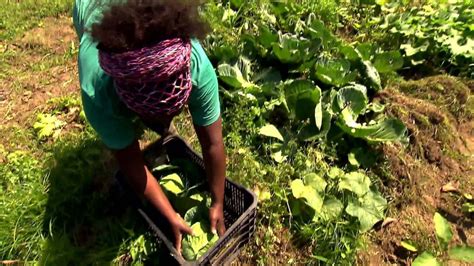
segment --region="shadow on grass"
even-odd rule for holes
[[[137,213],[130,205],[114,181],[110,155],[96,139],[88,138],[73,142],[65,142],[55,145],[53,153],[55,158],[51,163],[49,182],[48,198],[43,226],[44,235],[47,236],[40,263],[42,265],[98,265],[114,263],[115,264],[129,264],[132,259],[127,251],[134,246],[132,242],[142,235],[146,235],[147,229],[144,222],[138,217]],[[145,247],[135,247],[135,252],[139,254]]]

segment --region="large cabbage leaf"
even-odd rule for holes
[[[358,115],[364,112],[366,108],[368,103],[367,90],[365,86],[358,84],[351,84],[340,89],[337,93],[337,101],[339,110],[344,110],[342,109],[348,108],[351,113],[355,115]]]
[[[176,174],[171,174],[164,177],[160,180],[160,184],[165,193],[169,195],[169,194],[177,196],[179,193],[183,192],[185,188],[180,176]]]
[[[314,13],[310,13],[306,21],[307,26],[306,30],[308,34],[312,37],[313,40],[321,40],[321,42],[324,48],[330,48],[332,45],[336,40],[336,38],[332,34],[326,27],[322,21],[318,19],[316,15]]]
[[[284,34],[279,36],[279,41],[277,44],[276,42],[272,44],[272,49],[275,56],[281,62],[285,64],[298,64],[303,62],[308,53],[308,50],[311,44],[309,40],[302,37],[299,37],[295,35],[288,34]]]
[[[241,88],[252,88],[258,86],[251,81],[252,70],[251,72],[251,62],[247,59],[242,57],[233,65],[225,63],[219,65],[217,71],[221,80],[222,81],[229,86],[236,89]]]
[[[275,126],[271,124],[268,124],[259,129],[259,134],[260,134],[264,136],[275,138],[281,141],[284,141],[284,139],[280,132]]]
[[[323,200],[321,196],[314,187],[313,187],[309,185],[305,185],[301,179],[296,179],[291,182],[291,187],[292,195],[297,199],[303,199],[305,203],[317,212],[320,212],[323,204]]]
[[[376,91],[380,91],[382,89],[381,80],[379,73],[372,63],[370,62],[372,61],[365,60],[363,61],[362,62],[362,73],[365,77],[369,86]]]
[[[370,190],[363,196],[358,199],[352,199],[348,204],[346,208],[346,212],[350,215],[358,218],[360,226],[360,231],[365,232],[372,228],[377,222],[381,221],[384,217],[384,211],[387,206],[387,201],[379,194],[381,193]]]
[[[210,232],[210,228],[208,224],[200,222],[197,222],[191,226],[194,235],[187,235],[183,237],[182,244],[182,254],[185,259],[189,261],[194,261],[206,253],[209,248],[218,240],[218,236]]]
[[[291,112],[297,118],[302,120],[303,119],[314,117],[315,113],[315,110],[321,99],[321,89],[308,80],[295,80],[285,86],[285,94],[287,105]]]
[[[298,133],[298,138],[303,141],[313,141],[320,138],[325,138],[331,127],[332,115],[328,110],[322,109],[320,114],[317,110],[319,108],[315,108],[315,123],[311,123],[303,126]],[[316,116],[321,116],[320,127],[318,125],[318,117]]]
[[[359,58],[365,61],[371,61],[375,53],[376,48],[377,47],[370,43],[360,43],[356,45],[356,50]]]
[[[406,127],[400,120],[392,118],[387,118],[369,125],[363,125],[356,122],[356,118],[350,109],[345,108],[341,113],[336,123],[344,132],[350,135],[355,137],[364,139],[371,142],[378,142],[397,141],[402,140],[405,136],[407,131]]]
[[[395,71],[403,67],[404,61],[402,56],[399,51],[392,51],[388,52],[385,52],[376,54],[374,60],[374,66],[378,71],[380,73],[386,73],[390,72]]]
[[[351,65],[349,61],[345,59],[336,59],[320,62],[315,65],[315,74],[316,78],[325,83],[329,85],[333,85],[339,87],[343,86],[348,83],[355,81],[357,76],[357,72],[351,71]]]

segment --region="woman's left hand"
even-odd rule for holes
[[[211,227],[211,232],[215,234],[217,230],[217,232],[220,237],[223,236],[226,230],[224,220],[223,208],[223,204],[221,203],[212,203],[212,204],[209,211],[209,215]]]
[[[226,167],[226,159],[222,134],[222,122],[220,118],[217,121],[210,125],[206,126],[195,126],[196,132],[202,148],[203,155],[206,173],[212,198],[212,203],[210,208],[209,215],[211,225],[211,229],[213,233],[217,232],[219,236],[223,236],[225,232],[225,227],[223,210],[224,204],[225,177]]]

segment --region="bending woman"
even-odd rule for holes
[[[176,240],[175,246],[180,252],[182,233],[191,233],[191,229],[174,210],[154,177],[146,166],[138,143],[135,123],[137,119],[163,136],[169,133],[171,121],[187,104],[191,113],[195,130],[202,148],[207,177],[210,185],[212,203],[209,214],[212,231],[222,235],[225,230],[223,212],[225,173],[225,156],[223,142],[217,79],[213,68],[203,49],[197,40],[205,35],[208,27],[199,18],[197,1],[175,0],[148,1],[130,0],[114,4],[109,1],[102,3],[91,0],[75,0],[74,23],[80,42],[78,61],[83,106],[87,119],[106,146],[112,150],[121,170],[127,177],[134,190],[143,195],[169,220]]]

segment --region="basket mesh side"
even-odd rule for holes
[[[224,239],[220,240],[218,245],[214,246],[208,253],[201,257],[199,263],[191,263],[198,265],[221,265],[230,262],[240,250],[249,240],[255,230],[256,208],[256,197],[243,187],[227,180],[226,179],[225,185],[224,214],[225,224],[228,231]],[[198,155],[179,137],[172,137],[157,144],[152,144],[145,152],[145,157],[154,160],[165,153],[170,159],[175,158],[181,158],[189,160],[200,167],[200,174],[205,175],[203,159]],[[171,241],[167,239],[164,241]]]

